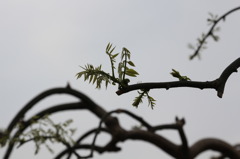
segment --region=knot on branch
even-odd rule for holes
[[[184,118],[180,119],[177,117],[175,119],[177,125],[181,126],[182,128],[185,124],[186,123]]]

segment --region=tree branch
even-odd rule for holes
[[[96,115],[100,120],[98,128],[93,129],[89,131],[84,134],[77,140],[78,142],[73,146],[67,145],[67,148],[58,155],[55,159],[59,159],[68,153],[68,158],[70,158],[73,152],[78,158],[85,158],[79,155],[76,151],[78,149],[90,149],[91,153],[84,157],[89,157],[93,156],[93,150],[101,153],[109,151],[117,152],[122,148],[117,147],[117,143],[122,142],[129,140],[141,140],[152,144],[164,151],[170,155],[175,158],[182,159],[191,159],[195,157],[202,152],[208,150],[214,150],[222,153],[226,156],[236,159],[240,159],[239,153],[233,147],[226,143],[220,140],[212,139],[207,139],[201,140],[189,148],[188,146],[187,139],[183,130],[184,120],[180,120],[176,118],[176,123],[174,124],[156,126],[152,126],[140,117],[130,112],[125,110],[119,109],[112,111],[107,112],[102,108],[96,104],[87,97],[79,92],[68,88],[59,88],[55,89],[52,89],[44,92],[35,98],[21,110],[19,114],[15,117],[13,121],[19,121],[26,113],[30,109],[39,101],[44,98],[50,95],[58,93],[64,93],[73,95],[79,98],[81,102],[65,104],[60,105],[51,107],[40,112],[33,116],[38,116],[37,120],[41,119],[44,115],[56,113],[62,111],[78,109],[86,109]],[[128,131],[122,128],[119,123],[117,118],[110,116],[114,113],[123,113],[128,115],[142,124],[148,129],[146,130],[136,129]],[[236,71],[240,64],[240,58],[239,58],[226,68],[218,79],[214,81],[215,86],[217,91],[222,90],[222,85],[225,84],[228,78],[232,72]],[[169,129],[177,129],[183,144],[178,145],[154,132],[158,130]],[[102,131],[106,131],[111,135],[111,139],[106,145],[101,147],[96,145],[96,140],[98,135]],[[12,139],[19,136],[31,123],[31,117],[29,120],[23,121],[24,123],[22,128],[16,131],[15,135],[13,135]],[[88,136],[95,133],[94,139],[91,144],[80,144],[81,141]],[[4,159],[8,159],[12,151],[14,145],[14,141],[10,141]],[[17,123],[11,122],[9,127],[11,128],[11,125],[15,125]],[[103,122],[106,126],[106,128],[102,128]],[[188,81],[179,81],[184,82],[186,86]],[[210,84],[208,84],[210,88]]]
[[[210,29],[206,35],[202,38],[201,42],[199,42],[199,44],[196,50],[195,51],[190,57],[191,60],[198,55],[199,55],[199,53],[203,45],[206,41],[209,36],[213,36],[213,33],[214,29],[218,23],[222,20],[225,20],[227,16],[234,12],[238,10],[240,10],[240,6],[238,7],[237,7],[231,10],[224,14],[220,17],[214,21],[213,22],[213,23]]]
[[[205,151],[210,150],[216,151],[221,153],[225,155],[224,156],[228,157],[232,159],[238,159],[240,158],[240,154],[234,147],[223,141],[222,140],[209,138],[210,139],[203,139],[199,141],[192,145],[190,149],[190,153],[189,158],[194,158],[200,154]]]
[[[187,87],[203,89],[215,89],[217,92],[218,97],[222,98],[224,92],[224,88],[227,81],[229,77],[233,72],[237,72],[237,70],[240,66],[240,58],[238,58],[227,67],[222,73],[219,78],[216,79],[212,81],[201,82],[197,81],[177,81],[167,82],[147,83],[141,83],[130,85],[118,90],[116,93],[117,95],[121,95],[128,92],[141,89],[147,89],[145,90],[156,89],[165,89],[167,90],[171,88]]]

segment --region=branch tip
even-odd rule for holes
[[[218,97],[221,98],[223,97],[223,92],[222,91],[218,91],[217,94]]]

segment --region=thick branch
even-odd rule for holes
[[[64,111],[72,109],[87,109],[101,119],[106,116],[107,112],[101,107],[96,104],[89,98],[85,95],[77,91],[72,89],[69,87],[66,88],[57,88],[48,90],[42,93],[37,96],[32,100],[24,107],[22,108],[9,125],[7,130],[9,134],[17,123],[20,121],[24,121],[24,125],[25,126],[20,129],[13,135],[13,139],[19,137],[19,136],[31,123],[31,119],[27,121],[25,121],[23,119],[26,113],[37,103],[43,99],[51,95],[60,93],[69,94],[74,96],[80,99],[82,102],[70,104],[65,104],[58,106],[51,107],[45,110],[34,115],[39,117],[38,119],[43,116],[47,114],[56,113],[54,112]],[[105,123],[110,132],[116,132],[120,130],[121,128],[119,124],[117,119],[110,116],[107,116],[103,122],[104,123]],[[5,154],[4,159],[8,159],[12,151],[15,144],[14,142],[10,142],[8,146],[7,150]]]
[[[21,109],[14,118],[9,125],[7,129],[7,132],[10,133],[19,120],[23,119],[25,114],[36,104],[45,98],[51,95],[58,94],[68,94],[74,96],[83,101],[89,105],[89,107],[93,108],[96,105],[90,98],[83,94],[75,90],[68,88],[54,88],[56,89],[51,89],[44,92],[38,95],[34,98]],[[103,109],[101,110],[105,112]],[[99,115],[101,116],[100,113]]]
[[[152,133],[147,131],[139,130],[132,130],[134,131],[129,131],[126,135],[126,139],[124,140],[130,140],[128,139],[136,140],[140,140],[151,143],[152,144],[156,146],[164,151],[170,155],[175,158],[179,158],[177,157],[182,156],[181,151],[181,146],[179,146],[175,144],[161,136],[157,134]]]
[[[212,150],[215,151],[220,152],[226,156],[232,159],[238,159],[240,158],[240,154],[234,147],[223,141],[218,139],[203,139],[194,144],[190,149],[190,157],[191,159],[194,158],[203,152],[208,150]]]
[[[156,89],[167,89],[172,88],[187,87],[203,89],[215,89],[217,92],[218,97],[220,97],[221,98],[224,92],[225,83],[226,83],[229,77],[232,73],[237,71],[237,70],[240,66],[240,58],[238,58],[227,67],[222,73],[219,78],[215,79],[217,80],[203,82],[193,81],[179,81],[167,82],[147,83],[140,83],[127,86],[121,89],[116,92],[119,95],[121,95],[128,92],[141,89],[147,89],[145,90]]]
[[[81,102],[77,102],[79,103],[72,103],[64,104],[56,106],[51,107],[44,110],[36,114],[29,119],[30,120],[23,121],[24,123],[22,125],[21,129],[18,130],[13,136],[10,142],[9,143],[8,147],[5,154],[4,159],[8,159],[12,151],[15,144],[15,139],[19,137],[31,124],[32,123],[32,119],[36,117],[37,116],[38,118],[34,120],[36,121],[40,120],[43,116],[50,114],[52,114],[58,112],[69,110],[80,109],[86,108],[86,107],[85,103]]]
[[[121,149],[115,145],[120,142],[123,142],[129,140],[140,140],[151,143],[164,151],[170,155],[175,158],[182,159],[191,159],[193,158],[202,152],[208,150],[213,150],[218,151],[234,159],[240,159],[239,154],[235,152],[234,148],[222,141],[214,139],[207,139],[199,141],[195,144],[189,149],[186,137],[182,128],[184,124],[184,120],[180,120],[176,119],[176,124],[159,126],[153,127],[140,117],[134,114],[124,110],[119,109],[113,111],[107,112],[84,95],[74,90],[67,88],[56,88],[58,89],[53,89],[41,94],[32,100],[31,104],[28,104],[15,118],[16,121],[19,121],[25,114],[29,109],[33,107],[37,102],[46,97],[53,94],[58,93],[65,93],[73,95],[81,99],[81,102],[75,103],[65,104],[48,108],[34,115],[39,117],[39,119],[46,114],[50,114],[62,111],[77,109],[87,109],[97,116],[100,120],[99,127],[95,129],[89,131],[81,137],[78,141],[79,142],[90,134],[95,133],[95,136],[92,144],[87,145],[83,145],[79,143],[73,146],[74,147],[69,147],[57,156],[56,158],[61,158],[64,154],[68,153],[70,158],[72,153],[73,153],[78,149],[90,149],[91,152],[89,157],[93,155],[92,151],[96,151],[102,153],[108,151],[118,151]],[[138,129],[136,130],[127,131],[121,127],[119,123],[117,118],[111,116],[113,112],[114,113],[124,113],[130,116],[141,123],[148,128],[145,130]],[[213,81],[216,87],[215,89],[219,91],[218,89],[222,88],[222,82],[224,86],[228,78],[232,72],[236,71],[240,64],[240,59],[238,59],[226,68],[218,79]],[[166,129],[169,128],[178,130],[182,141],[182,145],[177,145],[165,138],[160,135],[155,133],[155,130]],[[100,147],[95,144],[98,133],[103,130],[106,130],[112,137],[110,141],[104,146]],[[18,137],[31,123],[31,119],[24,121],[24,128],[18,130],[13,137]],[[4,159],[8,159],[14,145],[14,142],[11,141]],[[105,123],[106,127],[104,129],[100,126]],[[187,80],[182,82],[188,82]],[[79,158],[83,158],[80,155]]]

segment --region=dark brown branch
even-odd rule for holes
[[[93,156],[94,148],[96,141],[97,138],[99,133],[100,133],[101,128],[102,130],[102,125],[105,121],[106,120],[108,119],[110,115],[114,113],[118,113],[119,110],[115,110],[111,111],[105,114],[101,119],[99,123],[99,125],[97,131],[96,131],[92,142],[92,146],[90,154],[82,158],[88,158]],[[114,122],[113,120],[113,124],[111,120],[112,125],[111,123],[112,126],[117,127],[117,132],[115,129],[113,133],[113,135],[120,134],[118,133],[123,133],[126,131],[122,128],[121,128],[119,124],[117,119],[116,118]],[[113,138],[117,136],[113,136],[112,142],[111,140],[106,147],[106,149],[109,149],[109,147],[115,147],[115,144],[118,142]],[[123,139],[119,138],[121,139],[117,139],[121,141]]]
[[[170,155],[175,158],[179,158],[179,156],[182,156],[181,148],[182,147],[175,144],[161,136],[157,134],[149,132],[150,131],[138,130],[132,130],[127,133],[126,136],[125,140],[130,140],[128,139],[137,140],[141,140],[152,144],[161,149]]]
[[[80,99],[84,104],[80,106],[81,105],[77,105],[82,109],[83,108],[87,109],[101,119],[108,113],[101,107],[96,104],[89,98],[83,94],[77,91],[72,89],[69,87],[65,88],[57,88],[48,90],[42,93],[37,96],[32,100],[22,109],[19,112],[12,121],[9,125],[8,129],[9,135],[13,128],[19,121],[23,119],[24,115],[37,103],[43,99],[51,95],[56,94],[63,93],[72,95]],[[115,129],[119,130],[118,122],[117,119],[116,119],[109,116],[103,121],[109,129],[111,131],[116,131]],[[53,107],[34,115],[40,117],[44,115],[63,110],[64,111],[69,109],[65,107],[68,105],[62,105],[60,110],[59,106]],[[20,134],[31,124],[30,119],[29,121],[25,121],[24,126],[24,127],[16,132],[12,139],[19,137]],[[5,154],[4,159],[8,159],[11,153],[15,143],[10,141],[7,150]],[[75,107],[72,109],[77,109],[76,106],[76,102],[73,107]]]
[[[218,139],[214,139],[210,138],[211,139],[203,139],[197,142],[191,146],[190,150],[190,154],[189,158],[193,159],[194,158],[200,154],[205,151],[210,150],[216,151],[221,153],[225,155],[224,156],[228,157],[232,159],[238,159],[240,158],[240,154],[234,147],[223,141]]]
[[[136,120],[142,124],[142,126],[145,126],[149,131],[153,131],[153,127],[142,118],[143,117],[138,116],[135,114],[127,110],[122,109],[118,109],[117,111],[116,109],[116,113],[122,113],[126,114]]]
[[[94,129],[88,131],[84,134],[77,140],[76,139],[76,144],[82,143],[81,142],[81,141],[88,137],[88,136],[93,134],[94,133],[98,130],[98,128],[94,128]],[[101,132],[105,132],[109,134],[111,133],[105,128],[101,128],[100,130]]]
[[[57,88],[48,90],[38,95],[34,98],[21,109],[14,118],[9,125],[7,129],[7,132],[10,133],[19,120],[23,119],[26,112],[30,110],[33,106],[45,98],[51,95],[58,94],[68,94],[76,97],[81,100],[85,102],[90,106],[88,107],[94,107],[96,105],[90,98],[83,94],[79,92],[68,87],[69,88]]]
[[[240,10],[240,6],[238,7],[237,7],[231,10],[224,14],[213,22],[213,24],[208,32],[203,38],[199,44],[197,48],[193,54],[193,55],[190,56],[190,59],[192,59],[198,55],[200,50],[201,50],[202,47],[205,42],[209,36],[212,36],[213,34],[214,29],[218,23],[222,20],[225,20],[227,16],[234,12],[238,10]]]
[[[51,114],[62,111],[78,109],[82,109],[82,108],[86,107],[84,103],[83,102],[79,102],[77,103],[73,103],[63,104],[58,106],[54,106],[44,110],[38,113],[33,116],[28,120],[24,121],[23,122],[21,129],[18,130],[13,136],[9,143],[7,150],[5,154],[4,159],[8,159],[12,151],[15,144],[15,139],[19,137],[24,131],[25,130],[31,125],[33,117],[34,118],[36,122],[37,121],[41,119],[42,117],[46,115]],[[35,119],[36,115],[39,118]]]
[[[66,150],[62,151],[56,158],[57,159],[67,154],[70,159],[72,152],[79,158],[84,158],[75,151],[78,149],[88,149],[92,152],[86,157],[90,157],[93,155],[92,151],[96,151],[100,153],[111,151],[117,152],[117,151],[121,150],[117,145],[117,143],[122,142],[129,140],[141,140],[152,144],[161,149],[170,155],[175,158],[182,159],[191,159],[193,158],[202,152],[208,150],[214,150],[222,153],[227,156],[234,158],[239,156],[234,148],[223,142],[219,140],[213,139],[208,139],[199,141],[190,148],[188,146],[187,140],[185,134],[183,130],[184,120],[180,120],[176,119],[176,123],[174,124],[165,125],[153,127],[140,117],[134,114],[124,110],[120,109],[108,112],[107,112],[88,98],[85,98],[88,100],[83,100],[79,97],[85,97],[82,94],[69,88],[59,88],[57,89],[53,89],[45,92],[49,92],[44,98],[50,95],[61,92],[62,93],[73,94],[79,98],[81,102],[65,104],[48,108],[34,115],[39,117],[37,120],[47,114],[51,114],[56,113],[62,111],[78,109],[86,109],[90,111],[98,117],[100,121],[98,128],[89,131],[83,135],[78,141],[79,143],[73,146],[67,146]],[[127,131],[121,127],[119,123],[117,118],[110,116],[114,113],[124,113],[128,115],[141,123],[146,126],[147,130],[143,130],[139,129],[135,130]],[[165,129],[169,128],[178,130],[180,137],[182,141],[182,145],[177,145],[165,138],[160,135],[155,133],[156,130]],[[238,59],[227,67],[219,78],[220,79],[215,80],[216,90],[221,84],[226,82],[231,73],[239,67],[239,59]],[[105,129],[109,133],[112,138],[105,146],[100,147],[95,144],[98,134]],[[80,144],[81,141],[92,133],[95,133],[94,139],[92,144],[86,145]],[[31,119],[24,121],[24,127],[20,129],[13,135],[12,139],[19,136],[31,123]],[[8,148],[4,159],[8,159],[14,145],[14,142],[10,142],[10,144]],[[24,114],[31,108],[33,107],[33,105],[29,105],[27,110],[20,112]],[[106,128],[102,128],[103,123],[105,122]],[[36,105],[36,101],[31,103]],[[36,97],[35,99],[39,99],[41,98]]]
[[[189,81],[173,81],[171,82],[157,82],[145,83],[141,83],[130,85],[124,88],[117,91],[117,95],[121,95],[128,92],[141,89],[147,89],[145,90],[156,89],[167,89],[167,90],[171,88],[188,87],[203,89],[209,88],[210,89],[215,89],[216,81],[205,82]]]
[[[183,87],[187,87],[203,89],[215,89],[217,92],[218,97],[220,97],[221,98],[224,92],[225,82],[226,84],[227,80],[232,73],[237,71],[237,70],[240,66],[240,58],[238,58],[227,67],[222,73],[219,78],[215,79],[217,80],[203,82],[193,81],[179,81],[167,82],[147,83],[140,83],[127,86],[121,89],[116,92],[119,95],[121,95],[128,92],[141,89],[147,89],[145,90],[156,89],[166,89]]]
[[[90,135],[94,134],[98,129],[99,128],[95,128],[91,130],[90,130],[85,133],[78,139],[76,141],[73,147],[78,147],[76,146],[81,145],[81,143],[80,145],[81,141],[88,137]],[[69,155],[71,158],[72,153],[69,152],[71,152],[73,148],[69,149],[66,149],[59,153],[55,158],[55,159],[59,159],[64,155],[67,153],[69,153]],[[105,132],[109,134],[109,131],[105,128],[101,128],[100,132],[101,130],[101,132]]]
[[[221,154],[220,156],[215,157],[211,157],[211,159],[225,159],[227,156],[225,154]],[[236,145],[232,146],[240,153],[240,145],[238,144]]]
[[[92,145],[90,144],[83,144],[81,145],[77,145],[71,148],[75,151],[78,150],[80,150],[85,149],[90,150],[92,149]],[[103,153],[105,151],[105,147],[95,145],[94,148],[95,151],[99,153]],[[54,158],[56,159],[60,159],[65,155],[70,152],[69,151],[68,149],[67,149],[63,151]],[[114,152],[118,152],[120,149],[117,147],[115,147],[113,151]],[[79,159],[82,158],[83,158],[85,157],[79,156]]]
[[[182,143],[182,149],[184,157],[185,158],[187,158],[189,154],[189,148],[187,138],[183,129],[183,127],[185,123],[185,119],[183,119],[179,120],[176,116],[176,124],[178,127],[179,136],[180,136]]]
[[[158,130],[168,130],[166,129],[178,130],[180,138],[181,138],[182,144],[182,148],[184,152],[185,150],[185,154],[188,154],[188,148],[189,150],[188,143],[186,136],[184,132],[183,127],[185,123],[185,120],[183,119],[179,120],[176,116],[176,123],[170,124],[161,125],[155,126],[153,127],[153,131],[156,132]]]
[[[116,132],[114,132],[112,142],[109,143],[111,146],[116,145],[117,142],[122,142],[131,139],[138,140],[142,140],[150,143],[158,147],[169,154],[170,155],[177,158],[177,156],[182,156],[181,147],[175,144],[161,136],[150,131],[138,130],[127,131],[121,128]],[[99,124],[99,130],[101,127],[101,125],[105,118],[114,113],[127,113],[127,111],[123,111],[122,109],[119,109],[108,112],[103,118],[102,118]],[[97,137],[98,132],[96,132],[95,137],[92,144],[93,146],[95,143],[95,141]],[[138,117],[132,113],[130,113],[132,117]],[[139,118],[137,118],[135,119],[139,121]],[[110,146],[106,146],[107,148],[107,150]]]
[[[120,131],[112,132],[112,139],[108,144],[103,147],[102,152],[102,153],[106,151],[115,151],[116,143],[121,142],[131,139],[135,139],[139,140],[148,141],[148,142],[154,144],[151,142],[156,141],[158,141],[158,145],[157,143],[156,146],[162,149],[174,157],[184,155],[183,151],[185,150],[185,153],[188,149],[188,147],[186,138],[184,133],[182,127],[185,124],[184,120],[180,120],[176,119],[176,123],[171,125],[172,128],[178,130],[183,144],[180,146],[174,144],[170,141],[159,135],[154,133],[160,126],[154,127],[149,124],[144,120],[140,117],[126,110],[119,109],[108,112],[105,117],[102,118],[99,124],[99,128],[88,132],[86,136],[95,131],[95,135],[92,144],[92,148],[90,154],[86,156],[82,156],[83,158],[86,157],[92,157],[93,155],[93,151],[95,151],[94,147],[99,132],[98,131],[102,129],[101,127],[103,120],[112,114],[117,112],[117,114],[122,113],[127,114],[146,126],[148,129],[147,131],[141,130],[128,131],[124,130]],[[60,158],[66,153],[70,153],[68,152],[70,151],[64,150],[65,153],[62,152],[54,159],[58,159]],[[164,126],[160,129],[169,128]],[[139,136],[142,136],[138,138],[134,138]],[[147,139],[147,138],[151,138],[152,139]],[[131,136],[136,136],[133,138],[134,137]]]
[[[221,97],[223,96],[225,85],[228,79],[232,73],[237,72],[237,70],[240,66],[240,58],[237,59],[233,62],[225,69],[217,80],[218,80],[218,84],[217,88],[218,96]]]

